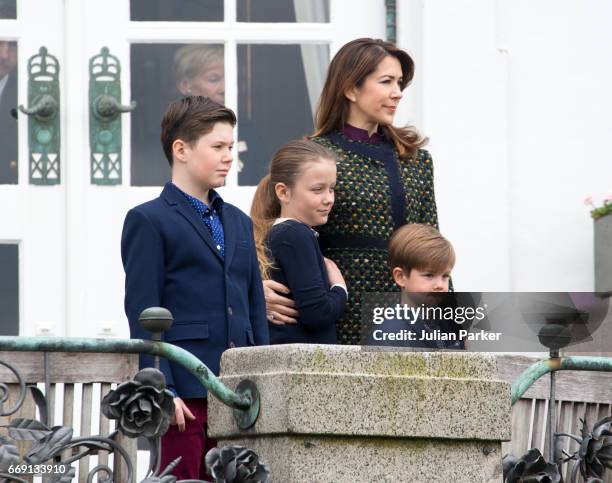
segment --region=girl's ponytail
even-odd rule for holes
[[[254,237],[258,261],[262,277],[264,280],[269,278],[269,272],[273,265],[268,255],[268,251],[265,244],[266,238],[276,218],[280,217],[280,204],[276,196],[274,188],[269,173],[258,184],[253,200],[251,208],[251,218],[253,223]]]

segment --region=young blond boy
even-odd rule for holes
[[[372,341],[374,345],[427,348],[432,349],[465,349],[464,342],[456,339],[455,333],[457,328],[455,323],[442,320],[432,320],[425,317],[427,308],[437,306],[444,299],[440,296],[449,291],[450,278],[455,262],[455,253],[451,244],[433,227],[421,224],[409,224],[402,227],[395,232],[389,243],[389,262],[393,277],[401,292],[401,303],[397,305],[397,315],[386,320],[372,331]]]
[[[450,242],[446,239],[432,226],[421,224],[408,224],[398,229],[393,235],[389,243],[389,262],[394,280],[403,293],[436,292],[448,292],[451,273],[455,263],[455,252]]]

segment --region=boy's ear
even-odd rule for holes
[[[406,274],[405,270],[403,268],[399,267],[394,267],[392,270],[392,276],[395,282],[400,288],[401,290],[405,290],[404,289],[407,284],[407,279],[409,276],[409,274]]]
[[[189,146],[184,141],[180,139],[176,139],[172,144],[172,152],[174,160],[181,162],[185,162],[186,148]]]
[[[277,183],[274,187],[275,191],[277,197],[281,203],[287,203],[289,200],[289,194],[290,196],[289,188],[286,184],[282,183]]]

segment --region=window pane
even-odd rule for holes
[[[137,101],[137,108],[132,114],[131,185],[136,186],[160,186],[170,179],[169,165],[163,153],[160,141],[160,123],[164,112],[171,101],[185,95],[204,95],[220,103],[225,102],[224,45],[214,44],[135,44],[131,48],[131,88],[132,98]]]
[[[313,114],[323,85],[326,69],[329,62],[329,50],[327,45],[255,45],[238,45],[238,86],[239,90],[238,109],[238,139],[237,150],[239,161],[239,185],[256,185],[265,174],[272,155],[281,145],[293,139],[298,139],[313,132]]]
[[[0,184],[16,184],[18,172],[18,152],[16,111],[17,103],[17,57],[17,42],[0,40]]]
[[[14,244],[0,244],[0,267],[3,267],[0,271],[0,307],[3,307],[0,311],[0,335],[18,335],[19,329],[19,297],[18,282],[19,278],[18,271],[18,245]]]
[[[216,21],[223,21],[224,13],[223,0],[131,0],[130,12],[132,21],[207,21],[211,22]]]
[[[16,12],[16,0],[0,0],[0,19],[17,19]]]
[[[237,20],[242,22],[329,22],[329,0],[237,0]]]

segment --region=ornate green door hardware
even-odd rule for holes
[[[19,106],[20,111],[29,116],[28,128],[29,144],[29,174],[30,184],[41,185],[52,185],[60,183],[60,107],[59,76],[59,64],[56,57],[48,53],[47,48],[43,46],[39,49],[39,53],[30,58],[28,64],[28,99],[29,107]]]
[[[385,0],[386,18],[386,40],[393,43],[397,43],[397,9],[396,0]]]
[[[121,113],[132,112],[135,108],[137,103],[133,102],[128,106],[121,105],[120,63],[117,57],[110,54],[108,47],[103,47],[99,54],[90,59],[89,68],[90,77],[89,94],[90,116],[89,114],[90,140],[91,183],[99,185],[114,185],[121,184],[122,173],[121,152],[122,141],[121,134]]]

